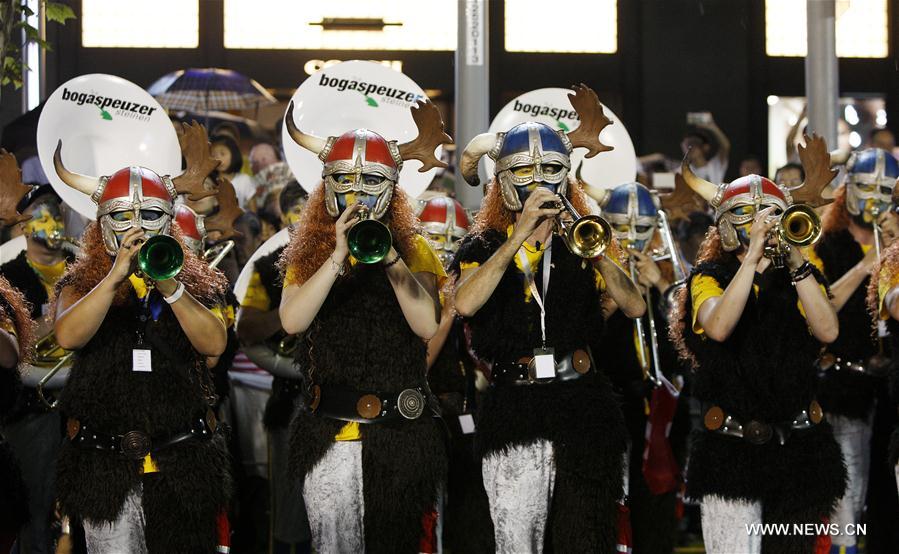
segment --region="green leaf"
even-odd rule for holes
[[[53,21],[64,25],[67,20],[75,18],[75,14],[71,7],[65,4],[58,2],[45,2],[45,13],[48,21]]]
[[[35,13],[34,11],[30,9],[27,4],[21,4],[20,8],[22,12],[26,17],[30,17],[34,15]]]

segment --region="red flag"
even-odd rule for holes
[[[642,471],[650,492],[655,495],[663,494],[675,490],[680,480],[680,469],[676,461],[668,439],[671,425],[676,411],[679,392],[663,375],[658,375],[662,382],[660,386],[654,388],[650,403],[650,411],[646,426]]]
[[[632,554],[632,533],[629,515],[629,508],[623,503],[619,502],[617,506],[618,510],[617,520],[618,536],[616,543],[616,552],[627,554]]]

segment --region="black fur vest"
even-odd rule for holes
[[[25,251],[22,251],[16,258],[0,266],[0,275],[4,276],[14,287],[21,291],[30,304],[32,319],[39,319],[42,315],[42,306],[48,302],[48,295],[37,274],[28,263]]]
[[[808,332],[806,321],[797,309],[798,297],[786,271],[770,269],[755,279],[760,288],[759,295],[750,294],[740,320],[727,341],[718,342],[692,332],[692,303],[688,293],[682,317],[686,344],[698,362],[693,380],[695,398],[707,405],[716,405],[742,421],[753,419],[769,423],[789,422],[815,398],[815,359],[819,344]],[[792,435],[783,447],[775,439],[762,446],[752,445],[741,439],[719,435],[703,429],[695,430],[687,476],[688,494],[695,499],[712,493],[727,498],[763,501],[767,521],[779,521],[797,507],[807,509],[807,521],[817,522],[828,513],[845,488],[845,472],[839,447],[835,441],[829,424],[822,422],[813,429]],[[729,254],[726,263],[705,262],[695,267],[691,279],[701,274],[713,277],[725,289],[740,266],[735,257]],[[815,271],[816,280],[823,283],[823,277]]]
[[[616,500],[621,496],[622,454],[626,447],[626,431],[622,415],[606,375],[600,370],[574,382],[532,386],[492,386],[480,405],[477,419],[476,452],[482,457],[515,445],[526,445],[541,439],[553,442],[557,474],[547,541],[556,552],[588,551],[593,552],[614,552]],[[592,265],[569,252],[560,238],[554,236],[552,247],[552,271],[545,300],[546,310],[547,344],[560,354],[589,346],[596,363],[602,364],[606,345],[602,343],[603,319]],[[539,308],[534,301],[525,302],[523,276],[512,261],[489,299],[469,320],[472,347],[480,358],[490,361],[515,361],[521,357],[533,355],[533,349],[541,344]],[[485,263],[507,239],[505,233],[486,231],[464,238],[453,264],[457,268],[464,262]],[[535,283],[543,283],[542,267],[535,277]],[[584,513],[592,513],[592,518],[583,518]]]
[[[820,376],[818,399],[826,412],[861,419],[865,419],[873,406],[875,382],[871,376],[854,371],[827,371]],[[839,338],[827,349],[837,356],[853,362],[863,362],[878,352],[876,342],[872,337],[871,318],[867,310],[866,299],[869,278],[866,278],[856,289],[839,312]],[[830,283],[834,283],[863,258],[863,251],[847,229],[835,232],[825,233],[815,246],[815,250],[823,262],[825,275]]]
[[[297,350],[297,362],[303,375],[316,384],[344,386],[360,390],[391,392],[424,385],[426,378],[426,344],[410,329],[383,266],[358,264],[336,281]],[[446,450],[438,421],[426,413],[419,419],[360,425],[363,446],[364,516],[366,552],[377,554],[383,552],[418,552],[422,515],[432,507],[447,471]],[[324,455],[345,422],[316,416],[300,409],[294,419],[291,431],[291,468],[300,480]]]
[[[205,361],[192,347],[169,306],[163,302],[158,321],[148,318],[145,327],[139,319],[143,312],[140,302],[132,291],[125,305],[112,304],[100,327],[88,343],[75,353],[71,374],[60,400],[60,408],[65,415],[90,425],[104,434],[119,435],[132,430],[141,430],[152,436],[169,436],[183,431],[191,419],[206,412],[211,384],[205,376]],[[141,484],[148,548],[153,552],[213,552],[216,542],[216,514],[227,506],[231,491],[228,456],[223,435],[219,432],[211,441],[190,440],[152,454],[160,472],[142,475],[142,461],[133,461],[115,453],[75,447],[67,441],[61,451],[58,463],[57,490],[64,512],[73,517],[104,521],[115,520],[127,495]],[[132,349],[138,346],[137,332],[144,327],[143,346],[152,351],[152,372],[132,372]],[[65,287],[65,276],[58,286]]]

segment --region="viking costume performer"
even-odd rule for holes
[[[24,383],[12,408],[5,416],[2,425],[4,434],[21,465],[28,492],[28,507],[32,516],[22,531],[19,544],[24,551],[42,554],[52,552],[51,521],[56,494],[54,484],[56,460],[63,440],[60,416],[48,405],[55,400],[50,392],[46,392],[47,402],[41,401],[36,386],[47,370],[29,364],[21,368]],[[42,337],[40,355],[49,370],[65,353],[56,346],[52,333],[52,321],[48,301],[56,282],[62,275],[72,255],[62,248],[65,233],[59,198],[49,185],[19,189],[27,191],[14,206],[17,212],[23,212],[25,221],[19,223],[26,240],[26,248],[16,257],[0,267],[0,275],[7,279],[10,285],[23,293],[31,311],[31,318],[38,324],[37,335]],[[4,153],[0,158],[0,177],[6,186],[22,186],[14,155]],[[36,356],[31,357],[37,365]]]
[[[35,324],[29,313],[27,299],[0,274],[0,422],[9,416],[17,402],[22,385],[18,369],[20,362],[29,357],[34,340]],[[28,496],[17,457],[4,435],[0,432],[0,554],[7,554],[29,518]],[[16,206],[34,190],[22,184],[19,171],[13,156],[0,149],[0,227],[10,226],[27,221],[34,216],[20,214]]]
[[[180,242],[181,230],[171,224],[174,198],[180,193],[200,196],[215,193],[203,190],[202,182],[217,163],[209,158],[205,129],[195,124],[179,136],[188,167],[185,173],[175,178],[161,177],[149,169],[131,166],[99,179],[67,171],[63,163],[61,142],[53,156],[57,173],[67,185],[89,195],[98,204],[97,222],[90,225],[83,236],[83,255],[57,284],[56,337],[62,347],[76,351],[70,377],[59,404],[69,417],[66,428],[69,441],[64,446],[58,462],[57,486],[62,512],[84,522],[88,553],[211,553],[228,544],[223,513],[230,497],[230,479],[225,442],[211,409],[215,399],[205,358],[222,354],[227,340],[220,308],[227,283],[221,274],[211,270]],[[135,273],[134,263],[147,235],[152,240],[161,234],[175,238],[184,262],[177,276],[148,282]],[[166,255],[174,260],[179,255],[173,250]]]
[[[689,429],[688,407],[672,384],[682,372],[677,355],[667,336],[668,297],[677,289],[670,288],[684,276],[678,253],[665,220],[661,221],[657,198],[641,183],[626,183],[606,192],[598,201],[620,245],[626,249],[633,279],[646,290],[647,314],[634,322],[619,311],[609,317],[605,325],[603,343],[618,346],[607,350],[601,363],[623,401],[622,409],[630,436],[627,492],[635,554],[672,552],[675,544],[677,525],[677,491],[682,481],[679,468],[685,460],[686,435]],[[674,422],[670,436],[666,435],[677,408],[681,410]],[[666,389],[654,391],[655,385]]]
[[[251,277],[238,314],[237,332],[249,359],[273,375],[271,395],[266,403],[263,422],[268,433],[269,447],[269,466],[272,521],[271,527],[275,553],[288,552],[290,548],[308,548],[311,535],[301,488],[288,470],[289,446],[288,424],[298,404],[303,390],[301,376],[292,360],[298,345],[298,337],[284,333],[278,312],[282,293],[282,279],[277,264],[286,246],[281,246],[255,260]],[[297,224],[305,198],[298,183],[292,180],[280,193],[282,221],[285,227]]]
[[[441,291],[442,315],[437,333],[428,343],[428,381],[432,390],[439,400],[443,418],[450,432],[449,469],[444,504],[443,541],[446,548],[454,552],[479,553],[493,553],[495,548],[487,498],[483,485],[479,460],[474,457],[473,443],[477,393],[476,381],[484,382],[476,363],[470,355],[464,325],[455,313],[453,303],[453,286],[458,274],[449,270],[450,276]],[[436,192],[427,198],[419,198],[418,216],[426,236],[445,267],[449,266],[462,238],[467,234],[470,227],[470,219],[466,210],[457,200]]]
[[[836,441],[815,397],[815,359],[819,342],[831,343],[838,337],[837,317],[829,300],[824,278],[806,261],[798,248],[777,237],[801,230],[803,238],[813,241],[815,221],[811,207],[791,207],[795,203],[822,204],[820,192],[833,177],[823,139],[806,139],[809,148],[800,150],[808,178],[802,187],[791,192],[758,175],[750,175],[718,187],[695,176],[685,162],[682,168],[683,178],[714,208],[717,227],[709,230],[686,289],[680,292],[670,335],[693,366],[693,393],[702,406],[704,429],[694,431],[687,475],[687,495],[701,502],[703,536],[708,553],[815,553],[815,536],[750,533],[747,524],[818,524],[826,520],[845,488],[845,473]],[[787,267],[773,267],[780,261]]]
[[[295,475],[303,480],[314,551],[327,552],[407,553],[433,550],[433,544],[420,544],[423,526],[434,527],[434,507],[445,478],[446,462],[442,433],[433,415],[435,401],[427,387],[425,341],[437,332],[439,316],[438,282],[445,274],[438,258],[416,230],[417,222],[407,196],[396,184],[403,161],[414,158],[423,162],[422,170],[444,166],[433,154],[437,145],[451,143],[435,106],[428,101],[411,109],[420,134],[413,141],[399,145],[363,128],[325,139],[307,135],[295,127],[291,105],[285,121],[291,136],[299,145],[319,155],[324,164],[323,182],[310,197],[300,224],[282,258],[286,273],[280,308],[281,323],[286,333],[305,333],[295,359],[305,380],[307,409],[298,412],[291,429],[291,464]],[[376,245],[387,251],[381,264],[361,252],[370,242],[358,236],[358,243],[347,239],[349,228],[365,224]],[[352,224],[359,211],[367,212],[370,220]],[[382,232],[385,225],[393,239]]]
[[[629,317],[641,316],[645,308],[637,288],[608,255],[588,260],[568,250],[575,245],[552,234],[553,219],[561,212],[555,205],[561,197],[581,214],[590,213],[582,190],[569,182],[570,154],[575,147],[587,147],[589,157],[610,148],[598,142],[598,134],[609,122],[595,93],[581,84],[569,97],[582,122],[575,131],[566,134],[539,123],[522,123],[504,133],[479,135],[466,147],[460,166],[469,185],[478,186],[477,164],[485,153],[495,160],[495,175],[471,233],[463,240],[453,266],[462,272],[456,291],[456,310],[470,325],[472,348],[479,358],[492,362],[491,386],[478,410],[476,447],[489,500],[497,552],[543,552],[544,545],[556,552],[611,552],[615,550],[617,501],[622,497],[622,461],[627,435],[606,375],[599,372],[594,361],[603,347],[599,341],[603,326],[602,303],[613,300]]]
[[[889,499],[883,497],[892,480],[888,469],[878,462],[877,488],[869,484],[875,399],[879,395],[886,402],[885,384],[882,379],[888,363],[881,348],[883,339],[873,339],[865,299],[870,273],[877,256],[874,225],[879,216],[889,211],[896,180],[899,175],[899,162],[888,152],[875,148],[852,153],[847,164],[845,183],[836,190],[834,202],[823,213],[823,237],[808,253],[810,261],[829,279],[840,321],[840,336],[822,355],[818,398],[840,444],[849,477],[847,491],[832,518],[842,526],[860,521],[869,490],[878,512]],[[842,535],[833,537],[834,546],[845,546],[850,553],[856,545],[856,536]],[[884,458],[891,425],[887,423],[879,438],[882,442],[879,457]],[[882,522],[881,528],[893,527],[894,517]],[[895,420],[895,413],[891,410],[885,415],[889,420]],[[897,502],[893,491],[892,502]]]

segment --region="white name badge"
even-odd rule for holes
[[[534,375],[537,379],[552,378],[556,377],[554,354],[552,348],[541,349],[541,348],[534,351]]]
[[[458,415],[460,425],[462,430],[463,434],[470,434],[474,433],[475,429],[475,425],[472,414],[464,414],[459,416]]]
[[[151,351],[146,349],[132,349],[132,370],[136,372],[152,372]]]

